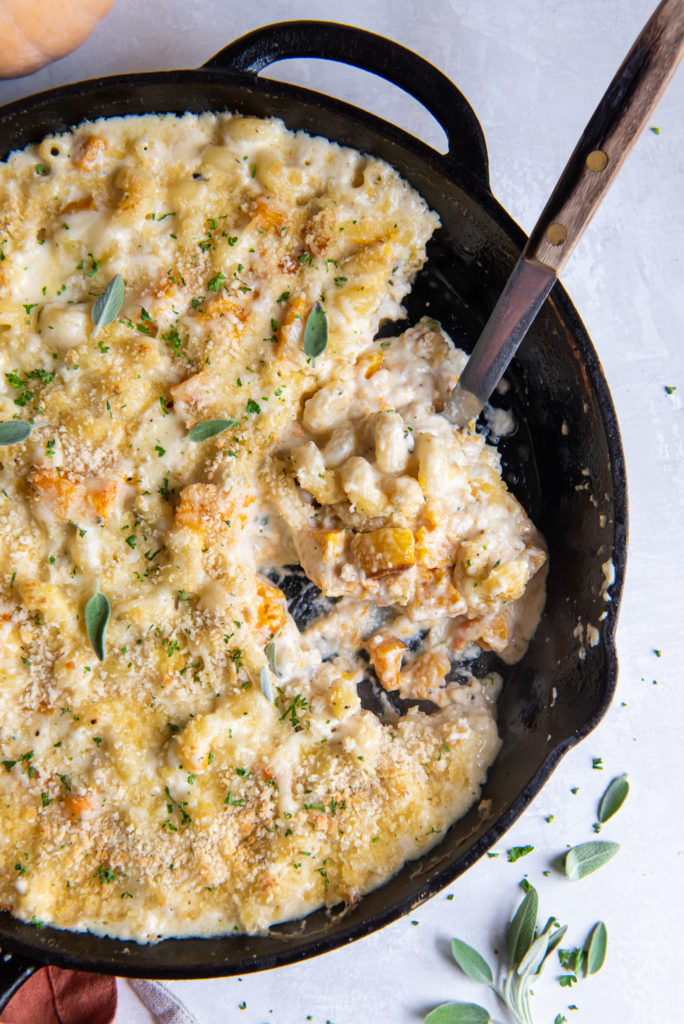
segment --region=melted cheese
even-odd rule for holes
[[[424,325],[391,342],[372,342],[381,318],[396,317],[438,221],[419,196],[386,163],[268,121],[227,114],[102,119],[13,155],[0,169],[0,420],[17,417],[34,425],[27,441],[3,448],[0,472],[0,650],[0,905],[20,918],[145,942],[172,935],[256,932],[322,905],[352,902],[432,845],[475,798],[499,745],[494,720],[497,679],[456,681],[451,670],[474,643],[504,652],[513,641],[509,612],[544,559],[542,542],[499,478],[497,455],[477,435],[455,432],[438,413],[463,361],[437,328]],[[361,706],[356,685],[368,671],[358,648],[366,649],[385,688],[432,701],[440,710],[379,718]],[[276,581],[298,559],[323,592],[320,617],[300,633]],[[111,604],[104,661],[99,662],[86,632],[85,607],[97,586]],[[116,273],[125,280],[125,301],[113,322],[93,334],[92,305]],[[311,361],[302,348],[306,319],[317,300],[326,311],[330,338],[324,354]],[[220,435],[195,443],[188,430],[213,418],[231,423]],[[270,702],[260,688],[265,671],[277,696]]]

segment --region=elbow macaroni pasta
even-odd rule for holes
[[[0,171],[0,419],[25,421],[32,429],[27,440],[3,447],[0,467],[0,907],[21,919],[147,943],[169,936],[256,933],[319,907],[353,902],[432,845],[471,804],[499,747],[493,715],[498,681],[453,675],[473,644],[509,655],[513,636],[521,648],[519,619],[545,558],[542,540],[499,478],[497,454],[475,433],[454,431],[437,412],[463,360],[438,327],[421,324],[397,338],[373,341],[381,319],[397,317],[438,220],[415,191],[383,161],[286,128],[278,121],[225,114],[99,119],[11,155]],[[416,708],[392,724],[363,708],[356,686],[370,672],[386,690],[434,703],[431,716]],[[328,317],[328,347],[313,361],[303,349],[307,316],[318,301]],[[117,273],[124,279],[124,304],[96,333],[92,306]],[[86,607],[98,589],[110,609],[100,660]],[[291,573],[298,563],[308,575],[306,601],[292,596]],[[220,431],[195,440],[206,421],[219,421]],[[300,618],[307,601],[317,610],[311,622]]]

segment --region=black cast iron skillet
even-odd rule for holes
[[[503,745],[483,790],[489,814],[474,809],[450,829],[440,844],[345,913],[316,912],[304,919],[273,928],[266,936],[172,939],[148,946],[44,927],[41,931],[0,911],[0,1008],[29,973],[44,963],[121,975],[164,978],[212,977],[261,970],[314,956],[359,938],[391,922],[446,886],[490,848],[528,805],[566,751],[594,727],[608,707],[616,684],[615,626],[625,567],[627,520],[624,462],[614,410],[596,353],[564,289],[556,284],[507,375],[512,388],[503,398],[517,418],[518,432],[502,444],[506,479],[548,541],[550,560],[547,606],[539,630],[524,660],[506,672],[498,719]],[[460,346],[472,348],[525,242],[525,235],[490,194],[486,147],[478,120],[460,92],[434,67],[398,44],[358,29],[330,23],[301,21],[266,26],[226,47],[199,70],[119,76],[67,86],[16,102],[0,111],[0,156],[88,119],[106,115],[225,110],[282,118],[285,124],[382,157],[395,166],[440,214],[443,225],[429,245],[429,261],[419,275],[407,304],[410,323],[426,313],[440,320]],[[394,126],[353,107],[305,89],[257,78],[258,71],[277,60],[305,55],[337,60],[377,73],[417,97],[444,127],[450,148],[444,156]],[[577,623],[598,626],[601,641],[593,647],[582,641]],[[614,566],[614,582],[607,589],[605,571]]]

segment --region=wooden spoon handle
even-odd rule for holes
[[[648,21],[623,62],[590,120],[528,240],[523,255],[526,259],[538,261],[556,273],[560,272],[644,127],[684,54],[684,0],[663,0]]]

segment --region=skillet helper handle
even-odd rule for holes
[[[2,1016],[2,1012],[14,994],[42,965],[18,955],[0,950],[0,1017]]]
[[[264,26],[246,34],[224,48],[204,64],[203,68],[256,74],[274,62],[291,58],[314,57],[341,62],[378,75],[413,96],[434,116],[446,133],[449,151],[443,158],[451,170],[464,169],[489,191],[488,157],[482,129],[470,105],[462,94],[444,74],[416,53],[389,39],[356,27],[322,21],[302,20],[276,23]]]
[[[644,27],[612,81],[590,120],[528,240],[523,253],[525,259],[540,263],[557,274],[561,271],[652,113],[684,54],[684,0],[663,0]]]

